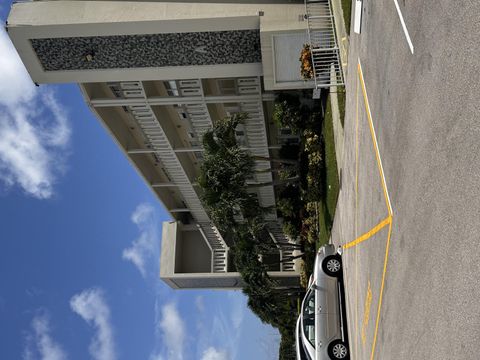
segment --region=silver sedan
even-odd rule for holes
[[[314,272],[309,282],[309,287],[302,304],[300,317],[297,322],[296,335],[297,359],[317,360],[332,359],[332,360],[349,359],[349,351],[344,322],[345,316],[342,281],[342,265],[341,256],[335,251],[335,247],[329,244],[320,248],[317,254],[314,267]]]

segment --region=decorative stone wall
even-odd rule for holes
[[[234,31],[179,33],[82,37],[30,39],[31,43],[45,71],[81,70],[102,69],[180,66],[252,63],[261,62],[260,34],[259,30],[238,30]]]

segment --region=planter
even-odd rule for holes
[[[310,45],[306,44],[305,43],[301,51],[301,55],[299,59],[301,63],[300,73],[303,79],[305,80],[309,80],[313,78],[314,74],[312,56],[311,52]]]

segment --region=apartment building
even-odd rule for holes
[[[7,31],[35,83],[78,83],[86,102],[170,214],[173,221],[163,223],[160,277],[174,288],[242,288],[241,280],[232,263],[228,245],[211,221],[200,200],[200,190],[196,183],[203,156],[201,137],[217,120],[238,112],[248,112],[249,118],[236,132],[238,143],[254,155],[269,157],[284,141],[293,141],[291,134],[275,127],[271,120],[275,90],[313,88],[313,82],[301,80],[298,69],[298,56],[307,36],[304,3],[246,1],[242,3],[235,2],[131,1],[62,1],[43,0],[14,3],[8,19]],[[292,262],[284,262],[271,269],[270,275],[282,286],[298,285],[298,276]],[[254,190],[262,206],[275,208],[275,189],[270,185]],[[281,225],[274,209],[268,216],[272,238],[284,242]],[[272,172],[257,172],[251,183],[272,183]],[[258,160],[255,167],[260,170],[272,169],[270,161]],[[279,247],[278,260],[291,255],[290,251]]]

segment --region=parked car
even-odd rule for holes
[[[336,360],[341,359],[345,360],[350,358],[345,322],[345,314],[343,286],[342,280],[343,276],[341,256],[336,251],[334,245],[329,244],[320,248],[317,254],[314,267],[314,272],[309,282],[309,287],[302,303],[300,316],[297,321],[296,334],[296,345],[297,359],[304,360],[325,360],[329,359]]]

